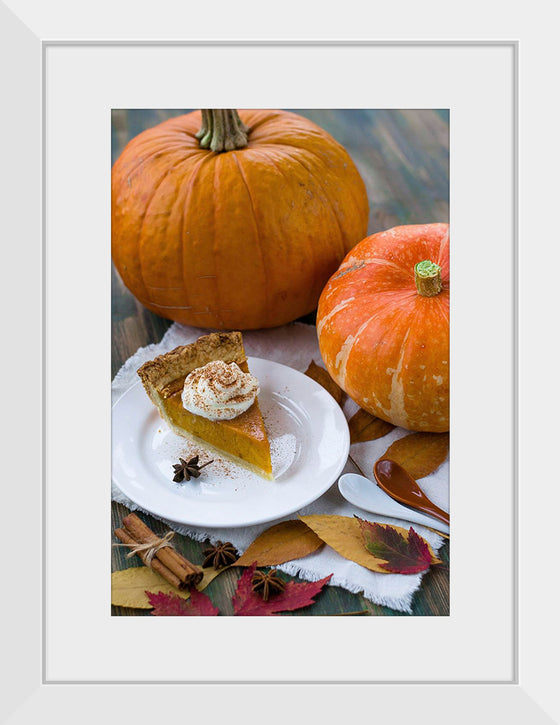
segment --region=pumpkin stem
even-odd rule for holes
[[[429,260],[423,260],[415,265],[414,269],[416,286],[419,294],[426,297],[432,297],[437,295],[442,291],[441,271],[441,267]]]
[[[196,136],[199,141],[200,147],[217,153],[246,147],[248,143],[248,134],[250,129],[242,122],[237,111],[233,109],[202,109],[202,125]]]

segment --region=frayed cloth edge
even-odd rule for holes
[[[375,604],[410,614],[412,613],[412,599],[421,582],[421,577],[417,587],[414,590],[400,598],[387,597],[371,591],[358,584],[354,584],[339,576],[334,573],[328,583],[329,586],[339,586],[354,594],[362,594],[367,599]],[[219,535],[208,534],[176,524],[143,509],[124,497],[117,497],[113,495],[113,500],[135,511],[139,511],[151,516],[164,523],[182,535],[188,536],[194,540],[200,542],[209,541],[214,545],[219,539]],[[284,573],[302,578],[308,581],[317,581],[325,577],[316,572],[307,569],[295,561],[280,564],[275,567]]]

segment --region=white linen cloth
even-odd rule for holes
[[[374,572],[344,558],[326,544],[318,551],[306,557],[276,566],[280,570],[313,582],[332,574],[329,584],[340,586],[354,593],[362,592],[366,598],[377,604],[410,613],[413,595],[420,585],[423,574],[382,574]],[[408,529],[410,524],[372,514],[353,506],[343,498],[335,481],[330,489],[317,500],[299,511],[276,521],[244,528],[208,529],[180,525],[174,522],[164,521],[168,526],[179,533],[200,541],[230,541],[241,554],[260,533],[281,520],[293,519],[300,515],[318,514],[357,515],[367,520],[400,525]],[[292,323],[285,326],[268,330],[247,331],[242,334],[247,355],[272,360],[304,372],[312,359],[319,365],[324,366],[320,355],[315,327],[301,323]],[[143,363],[180,345],[191,343],[210,330],[187,327],[174,323],[165,334],[160,343],[141,348],[127,360],[115,377],[112,384],[112,404],[138,380],[136,371]],[[401,428],[396,428],[379,440],[351,445],[351,455],[367,476],[371,476],[374,463],[393,441],[409,433]],[[420,480],[421,487],[432,501],[445,510],[449,510],[449,465],[447,459],[435,473]],[[428,529],[415,524],[414,529],[428,541],[436,554],[444,539]],[[142,510],[124,495],[113,482],[112,487],[112,498],[132,510]],[[348,398],[343,407],[348,420],[359,407]],[[348,461],[344,472],[356,472],[355,467]]]

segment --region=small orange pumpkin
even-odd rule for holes
[[[360,407],[379,418],[411,430],[441,432],[449,430],[449,229],[446,223],[400,226],[368,237],[355,246],[326,285],[319,301],[317,323],[320,351],[330,375]]]
[[[112,257],[124,283],[144,306],[160,315],[188,325],[221,329],[251,329],[278,326],[315,310],[322,287],[350,249],[366,234],[369,212],[365,185],[346,150],[328,134],[309,120],[290,112],[265,110],[214,110],[187,114],[166,121],[130,140],[112,169]]]

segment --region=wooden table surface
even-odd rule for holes
[[[369,234],[397,225],[449,221],[449,115],[447,110],[313,110],[289,109],[309,118],[333,135],[349,152],[365,181],[370,203]],[[112,373],[113,377],[126,359],[142,346],[159,341],[172,323],[144,309],[126,289],[113,266],[112,275]],[[373,603],[361,596],[337,587],[325,587],[312,606],[284,616],[335,615],[354,612],[382,616],[411,616]],[[132,110],[114,110],[112,114],[112,162],[116,160],[127,142],[143,130],[191,109],[160,110],[136,109]],[[426,574],[413,600],[413,615],[449,615],[449,568],[437,567]],[[232,614],[231,599],[241,570],[234,568],[224,572],[211,583],[205,591],[223,614]],[[179,551],[195,563],[201,563],[204,544],[176,534],[174,541]],[[114,547],[112,551],[112,571],[142,565],[138,558],[126,559],[126,549]],[[113,501],[111,532],[120,525],[129,510]],[[112,614],[118,616],[150,616],[150,611],[112,606]],[[168,528],[154,517],[140,514],[156,533],[165,533]],[[438,555],[447,567],[449,563],[449,543],[445,542]],[[313,315],[304,321],[313,322]]]

